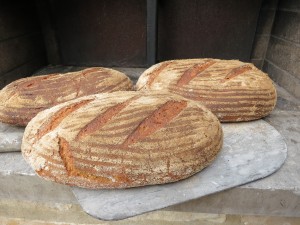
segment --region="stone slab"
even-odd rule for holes
[[[21,144],[24,131],[24,128],[20,127],[18,127],[3,123],[0,122],[0,152],[20,151]]]
[[[1,153],[0,156],[0,175],[13,175],[18,174],[22,175],[35,176],[35,172],[34,171],[26,162],[23,158],[20,152],[11,152],[9,153]]]
[[[287,151],[286,145],[282,136],[273,127],[263,120],[260,120],[246,123],[223,124],[224,134],[224,145],[221,153],[213,164],[202,172],[182,181],[170,184],[118,190],[91,190],[79,188],[72,188],[74,194],[84,211],[93,216],[99,219],[112,220],[122,219],[169,206],[201,197],[265,177],[277,170],[283,163],[286,157]],[[2,153],[0,159],[0,175],[16,175],[35,176],[34,172],[24,160],[20,153],[14,152],[9,153]]]
[[[212,165],[201,172],[189,178],[182,181],[163,185],[158,185],[127,189],[119,190],[89,190],[81,188],[72,188],[74,194],[84,211],[97,218],[105,220],[115,220],[127,218],[147,212],[159,209],[198,198],[256,180],[267,176],[273,173],[281,167],[287,155],[287,148],[284,140],[277,130],[263,120],[260,120],[246,123],[223,124],[224,136],[224,145],[220,154]]]
[[[264,119],[278,130],[285,138],[288,148],[288,156],[283,166],[275,173],[263,179],[240,186],[231,189],[179,204],[166,208],[165,210],[178,212],[217,213],[253,215],[266,215],[296,217],[300,217],[300,181],[299,177],[300,171],[299,163],[300,157],[300,141],[299,137],[300,129],[300,101],[288,93],[283,88],[276,86],[278,94],[278,99],[276,107],[272,114]],[[47,181],[34,175],[34,171],[29,167],[18,152],[0,153],[0,201],[9,199],[9,201],[17,200],[21,203],[28,205],[28,201],[34,203],[39,202],[47,204],[52,203],[51,208],[59,204],[70,204],[74,207],[77,207],[77,201],[73,195],[70,187]],[[141,68],[125,68],[125,73],[131,77],[136,77],[144,70]],[[68,67],[55,68],[60,71],[64,69],[65,72],[78,68]],[[51,73],[49,67],[42,69],[40,74]],[[24,169],[28,171],[24,173],[33,175],[20,175]],[[16,170],[19,171],[17,175],[11,172]],[[115,69],[122,71],[120,67]]]
[[[256,31],[256,35],[258,34],[269,35],[271,34],[273,23],[276,11],[277,10],[267,9],[262,9],[261,8],[259,17]]]

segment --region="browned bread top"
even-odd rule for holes
[[[29,123],[25,130],[22,145],[22,152],[24,157],[37,173],[44,178],[65,184],[89,188],[123,188],[172,182],[191,176],[211,163],[221,148],[223,139],[222,129],[218,120],[212,113],[203,106],[193,101],[188,100],[176,95],[150,92],[117,92],[113,93],[87,96],[61,104],[41,112],[34,118]]]
[[[1,122],[24,126],[40,111],[66,101],[83,96],[92,94],[108,92],[132,90],[132,84],[129,78],[124,74],[115,70],[106,68],[96,67],[94,68],[90,68],[75,72],[71,72],[63,74],[54,74],[39,76],[25,78],[17,80],[4,87],[0,92],[0,120]]]
[[[138,90],[165,90],[182,96],[186,98],[198,101],[205,105],[222,121],[245,121],[258,119],[267,115],[272,111],[276,103],[276,90],[270,78],[264,73],[251,64],[235,60],[205,59],[187,59],[185,60],[176,60],[166,61],[155,65],[146,70],[140,77],[136,86]]]

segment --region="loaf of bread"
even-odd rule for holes
[[[223,122],[248,121],[261,118],[269,114],[275,106],[277,97],[275,88],[270,78],[264,73],[251,64],[235,60],[203,59],[187,59],[185,60],[178,60],[166,61],[155,65],[146,70],[140,77],[136,86],[138,90],[165,90],[202,103],[208,108]]]
[[[39,112],[47,108],[49,108],[57,104],[83,96],[100,93],[108,92],[132,90],[132,84],[129,78],[124,74],[115,70],[106,68],[97,67],[93,68],[90,68],[79,71],[62,74],[54,74],[39,76],[25,78],[17,80],[4,87],[0,92],[0,121],[6,123],[22,126],[26,126],[29,121]]]
[[[218,120],[212,113],[203,106],[193,101],[188,100],[176,95],[151,92],[114,92],[87,96],[64,103],[58,105],[39,113],[36,117],[31,120],[25,130],[21,149],[23,156],[40,177],[60,183],[87,188],[124,188],[173,182],[186,178],[198,172],[211,163],[221,148],[223,140],[222,129]]]

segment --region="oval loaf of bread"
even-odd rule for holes
[[[9,84],[0,91],[0,121],[9,124],[24,126],[39,112],[47,108],[49,108],[57,104],[83,96],[100,93],[108,92],[132,90],[132,84],[129,78],[124,74],[115,70],[106,68],[96,67],[94,68],[90,68],[79,71],[62,74],[54,74],[24,78],[15,81]]]
[[[188,100],[176,95],[160,93],[142,92],[117,92],[87,96],[61,104],[41,112],[34,118],[29,123],[25,130],[22,145],[22,153],[25,159],[40,176],[60,183],[88,188],[124,188],[173,182],[189,177],[210,164],[221,148],[223,140],[222,129],[218,120],[212,113],[203,106],[193,101]]]
[[[165,90],[202,103],[214,113],[222,122],[247,121],[261,118],[269,114],[275,106],[277,97],[275,88],[270,78],[264,73],[251,64],[235,60],[203,59],[187,59],[185,60],[178,60],[166,61],[155,65],[146,70],[140,77],[136,86],[138,90]]]

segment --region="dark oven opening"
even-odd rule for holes
[[[233,0],[225,1],[217,0],[207,1],[189,0],[185,1],[175,0],[142,0],[116,1],[101,0],[75,1],[67,0],[61,1],[55,0],[33,1],[7,0],[0,3],[0,83],[1,87],[19,78],[29,76],[47,66],[48,70],[37,73],[65,71],[73,70],[77,67],[98,66],[130,68],[145,68],[158,62],[171,59],[190,58],[207,58],[238,59],[242,61],[251,62],[269,74],[274,81],[285,88],[296,97],[300,97],[299,88],[299,11],[296,1],[272,0]],[[135,79],[140,75],[141,69],[125,70]]]

